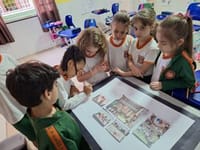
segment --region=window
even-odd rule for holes
[[[9,22],[10,22],[22,19],[36,15],[36,10],[35,12],[34,6],[32,0],[1,0],[0,3],[0,10],[3,17],[4,21],[8,23]]]

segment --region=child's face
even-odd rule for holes
[[[99,48],[92,46],[90,46],[86,48],[85,51],[85,56],[87,57],[91,57],[95,56],[98,51]]]
[[[58,92],[57,81],[55,81],[53,85],[53,87],[51,93],[52,104],[53,104],[57,101],[58,97]]]
[[[137,40],[144,40],[142,39],[146,40],[144,39],[149,38],[151,30],[151,26],[148,25],[144,26],[141,21],[138,20],[134,22],[133,27],[134,32],[135,36],[139,39]]]
[[[128,26],[122,23],[118,22],[113,22],[111,25],[112,32],[112,36],[114,40],[120,40],[124,39],[127,34],[128,30]]]
[[[176,42],[174,43],[173,43],[163,35],[162,29],[159,27],[157,29],[156,35],[158,46],[158,47],[162,52],[171,54],[175,53],[175,52],[177,48]]]

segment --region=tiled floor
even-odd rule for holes
[[[53,47],[55,48],[45,50],[41,52],[25,57],[19,59],[19,61],[20,63],[25,62],[31,60],[37,60],[41,61],[50,65],[54,65],[59,64],[66,49],[66,47]]]

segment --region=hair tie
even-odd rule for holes
[[[188,10],[185,14],[181,13],[179,13],[175,16],[181,17],[180,18],[188,20],[189,17],[190,19],[190,17]]]

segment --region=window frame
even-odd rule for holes
[[[10,23],[15,22],[26,19],[31,18],[37,16],[36,10],[35,8],[32,0],[29,0],[30,7],[28,8],[22,8],[10,11],[5,12],[2,10],[1,9],[1,14],[3,18],[5,23]]]

